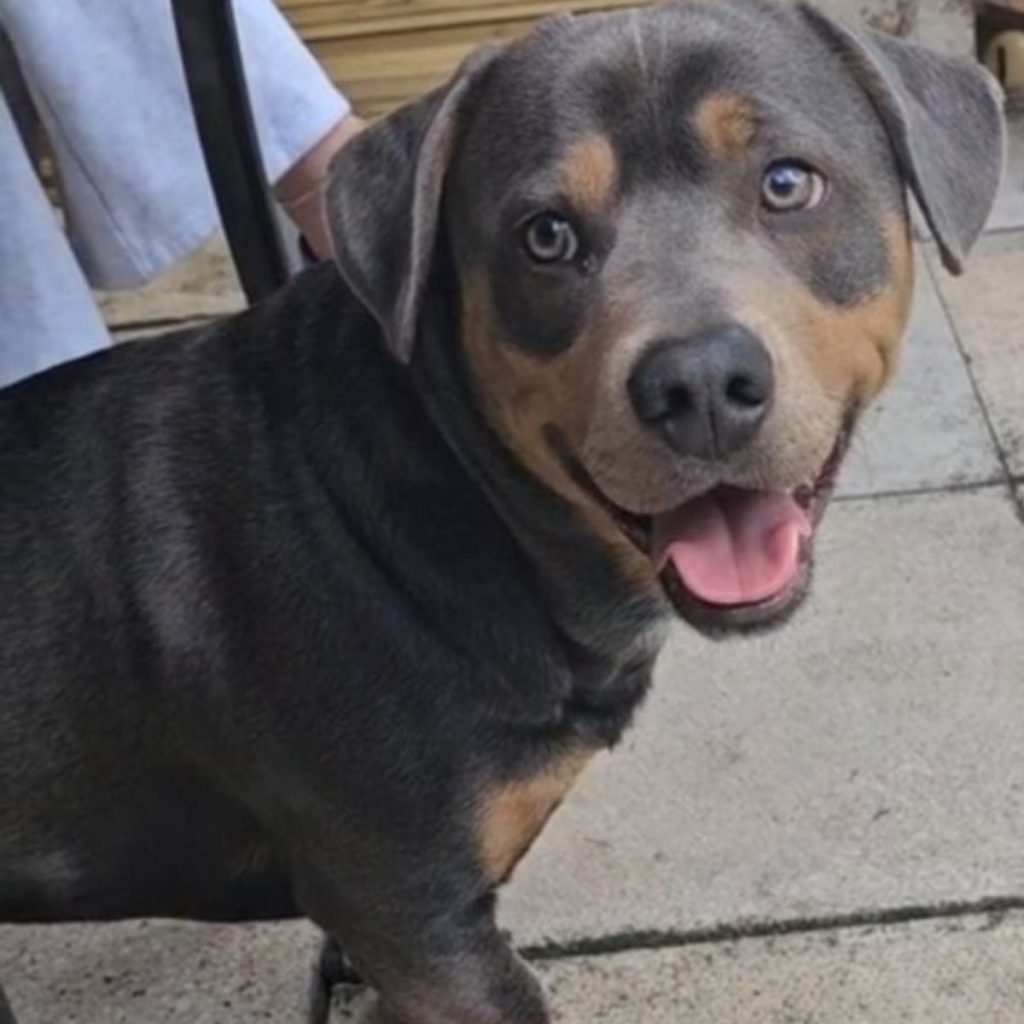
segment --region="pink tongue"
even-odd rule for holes
[[[671,561],[687,589],[700,600],[715,605],[738,605],[762,601],[782,592],[798,575],[800,539],[812,533],[808,517],[788,493],[760,492],[721,487],[655,520],[654,546],[662,561]]]

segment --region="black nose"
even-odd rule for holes
[[[771,405],[774,387],[773,367],[769,354],[758,338],[739,325],[729,323],[678,339],[669,339],[653,344],[636,364],[627,386],[638,419],[658,433],[675,452],[709,461],[726,457],[750,441],[762,423]]]

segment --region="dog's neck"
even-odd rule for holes
[[[416,649],[407,636],[391,637],[387,630],[416,631],[447,660],[444,672],[456,677],[498,717],[546,729],[573,721],[609,745],[618,738],[645,690],[661,637],[660,609],[636,599],[594,541],[587,537],[564,502],[528,475],[494,437],[478,413],[455,347],[443,334],[424,338],[411,367],[401,367],[391,356],[373,318],[328,270],[313,270],[299,300],[283,301],[276,317],[290,328],[298,317],[308,320],[303,337],[318,339],[294,354],[296,385],[277,389],[292,395],[301,424],[302,459],[311,464],[335,514],[317,529],[343,531],[355,543],[348,556],[362,561],[397,612],[381,624],[376,642],[395,644],[396,652]],[[349,567],[327,565],[323,571],[345,573]]]

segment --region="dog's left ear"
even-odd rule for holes
[[[448,84],[371,125],[346,144],[331,164],[326,194],[326,208],[336,262],[350,287],[380,323],[390,350],[401,362],[409,362],[415,344],[418,322],[436,241],[444,181],[459,132],[459,123],[475,88],[497,52],[496,48],[471,55]]]
[[[945,267],[952,273],[961,273],[965,256],[978,237],[991,210],[1002,172],[1005,152],[1005,131],[1000,90],[992,77],[974,61],[946,57],[875,32],[854,33],[809,4],[802,3],[802,10],[821,35],[838,51],[874,105],[886,129],[903,174],[937,240]]]

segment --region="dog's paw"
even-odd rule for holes
[[[377,1024],[378,1018],[376,1007],[377,1002],[375,992],[369,985],[345,983],[334,987],[331,1002],[330,1024]]]

